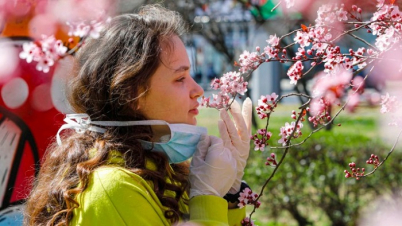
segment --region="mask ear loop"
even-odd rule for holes
[[[169,125],[166,121],[160,120],[153,120],[131,121],[91,121],[91,120],[88,114],[66,114],[66,118],[63,120],[67,124],[62,125],[58,131],[56,137],[58,145],[61,146],[62,144],[60,136],[60,132],[66,129],[74,129],[78,133],[84,133],[89,130],[90,131],[101,133],[105,133],[106,129],[97,126],[117,126],[121,127],[124,126],[147,125]]]

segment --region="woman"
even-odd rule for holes
[[[137,15],[122,15],[113,19],[102,32],[98,39],[89,40],[76,56],[76,75],[69,87],[69,101],[77,115],[68,115],[61,130],[68,128],[77,130],[60,138],[58,134],[58,142],[49,148],[34,188],[27,202],[25,224],[30,225],[170,225],[187,220],[204,225],[239,225],[245,214],[245,209],[236,209],[236,195],[240,192],[242,176],[249,150],[250,118],[251,104],[249,100],[243,108],[246,120],[244,120],[238,105],[234,104],[231,110],[236,126],[225,111],[220,112],[222,120],[218,124],[222,139],[206,135],[205,128],[195,126],[198,105],[197,98],[203,95],[203,90],[189,75],[190,63],[184,46],[179,37],[185,27],[179,15],[156,5],[146,6]],[[187,159],[193,156],[190,171]],[[225,200],[223,196],[231,198],[232,203]]]

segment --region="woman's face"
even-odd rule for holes
[[[178,36],[174,36],[170,39],[170,43],[165,42],[161,44],[162,49],[161,58],[161,63],[154,74],[152,75],[149,89],[145,96],[139,100],[139,109],[149,120],[163,120],[169,123],[183,123],[196,125],[196,117],[198,114],[198,109],[199,104],[197,98],[203,95],[203,90],[193,79],[190,75],[190,63],[184,44]]]

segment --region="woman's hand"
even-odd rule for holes
[[[243,107],[241,111],[240,106],[235,100],[231,106],[230,111],[233,117],[234,123],[231,119],[227,111],[223,110],[220,111],[220,117],[224,123],[219,123],[219,131],[225,147],[234,151],[238,153],[234,156],[236,156],[237,166],[237,173],[235,181],[229,191],[230,194],[236,194],[240,189],[241,183],[244,173],[244,169],[246,165],[249,154],[250,148],[251,125],[252,109],[252,104],[251,99],[247,98],[243,103]]]
[[[190,198],[199,195],[215,195],[221,197],[223,197],[231,188],[237,176],[237,151],[234,149],[230,149],[224,146],[222,139],[212,136],[203,136],[197,146],[197,150],[193,156],[190,167],[190,172],[189,179],[191,188],[190,189]],[[223,121],[218,123],[223,124]]]

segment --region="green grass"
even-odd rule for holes
[[[379,124],[378,119],[380,115],[378,108],[362,107],[357,109],[353,114],[345,111],[341,112],[339,116],[335,119],[333,128],[329,131],[322,130],[312,135],[317,137],[328,136],[335,136],[339,134],[345,135],[350,134],[357,135],[361,135],[370,139],[375,139],[378,137],[379,129]],[[290,116],[292,110],[297,110],[297,105],[279,105],[273,114],[272,114],[268,129],[273,135],[272,140],[270,145],[277,146],[276,140],[278,140],[280,128],[285,125],[286,122],[292,122],[293,120]],[[216,109],[206,108],[202,108],[197,119],[199,126],[207,127],[209,135],[219,136],[219,133],[217,125],[219,118],[219,113]],[[302,131],[304,135],[301,139],[294,140],[297,142],[302,140],[312,131],[307,124],[307,122],[304,122],[304,127]],[[264,128],[266,121],[257,118],[257,122],[260,128]],[[337,112],[340,109],[335,109],[333,113]],[[253,127],[253,131],[257,130]]]

